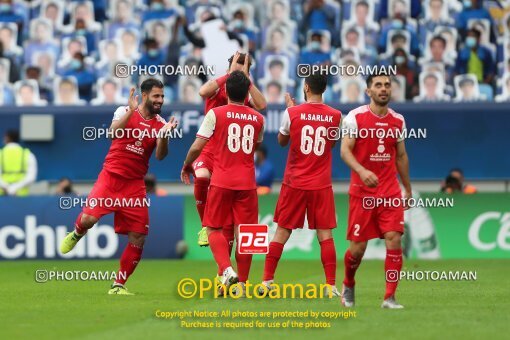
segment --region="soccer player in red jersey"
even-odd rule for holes
[[[115,213],[114,224],[115,232],[119,234],[126,234],[128,238],[128,243],[120,259],[120,267],[117,277],[108,294],[132,295],[124,286],[125,282],[135,269],[141,258],[145,240],[149,227],[149,217],[147,204],[139,204],[146,201],[144,178],[147,172],[150,158],[154,149],[158,160],[163,160],[168,153],[168,133],[178,125],[173,116],[167,124],[159,114],[164,101],[163,83],[155,79],[147,79],[141,84],[142,102],[138,104],[139,97],[134,95],[135,89],[131,88],[128,106],[119,107],[114,114],[110,130],[114,138],[104,162],[103,168],[87,199],[87,205],[76,219],[74,231],[68,234],[61,244],[61,252],[65,254],[72,250],[80,239],[96,224],[101,217],[110,213]],[[105,206],[88,204],[94,200],[100,203],[106,198],[133,203],[129,206]]]
[[[228,100],[225,85],[230,74],[235,71],[241,71],[249,78],[249,69],[251,65],[251,61],[248,54],[236,52],[229,60],[229,69],[228,73],[214,80],[209,81],[200,88],[199,93],[205,100],[205,114],[207,114],[211,109],[228,104]],[[213,171],[214,159],[214,147],[210,141],[193,164],[194,174],[194,193],[197,209],[202,222],[207,198],[211,175]],[[251,99],[247,96],[243,103],[257,110],[263,110],[266,106],[266,101],[264,97],[254,84],[250,85],[249,94]],[[234,233],[233,226],[224,226],[223,232],[229,243],[231,253],[234,237]],[[209,246],[206,229],[202,228],[198,234],[198,244],[201,246]]]
[[[266,257],[263,278],[263,284],[266,288],[271,289],[276,268],[283,251],[284,246],[294,229],[303,227],[306,214],[309,228],[316,230],[318,239],[321,249],[321,258],[326,278],[326,283],[331,286],[325,295],[341,296],[335,285],[336,275],[336,252],[332,233],[332,229],[336,227],[336,220],[334,198],[332,188],[332,150],[338,135],[341,122],[341,112],[324,104],[322,96],[327,86],[327,75],[313,74],[305,79],[304,88],[306,103],[290,107],[284,112],[278,136],[278,141],[281,146],[286,146],[290,140],[290,145],[283,182],[273,219],[278,225],[276,232],[269,246],[269,252]],[[291,102],[287,93],[287,103]]]
[[[236,232],[238,224],[258,224],[258,199],[256,189],[254,158],[254,153],[258,143],[262,142],[264,127],[264,117],[253,109],[243,104],[250,88],[250,79],[241,71],[233,71],[226,81],[226,89],[228,97],[228,105],[213,108],[208,112],[186,157],[181,174],[181,179],[185,184],[190,184],[190,176],[193,172],[192,164],[209,142],[213,142],[216,147],[214,151],[214,170],[212,174],[208,200],[205,208],[203,224],[206,228],[210,246],[215,260],[222,272],[221,282],[227,290],[230,285],[241,282],[241,287],[247,281],[253,255],[240,254],[236,250],[236,258],[238,274],[233,270],[230,258],[229,243],[222,231],[224,226],[234,225]]]
[[[403,138],[396,131],[405,131],[404,117],[388,107],[391,96],[391,81],[389,76],[371,75],[367,79],[367,94],[371,99],[369,104],[350,111],[343,121],[343,131],[345,131],[341,147],[341,157],[351,169],[351,177],[347,234],[350,245],[344,256],[345,278],[343,282],[342,299],[343,306],[354,307],[355,274],[364,254],[368,240],[375,238],[384,238],[387,250],[385,263],[386,281],[386,292],[382,304],[382,308],[404,308],[394,300],[402,263],[401,235],[404,231],[404,208],[402,204],[395,204],[390,202],[401,202],[402,195],[397,176],[399,174],[405,191],[404,198],[409,199],[412,192],[409,176],[408,158]],[[377,203],[382,201],[390,203],[383,204]]]

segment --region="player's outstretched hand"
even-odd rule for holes
[[[135,89],[133,86],[130,91],[129,100],[128,99],[129,110],[133,111],[137,108],[139,99],[139,97],[137,94],[136,96],[134,95],[135,91]]]
[[[287,107],[291,107],[296,105],[295,100],[295,98],[291,97],[290,93],[287,92],[285,95],[285,102]]]
[[[178,125],[178,121],[174,118],[176,117],[170,117],[170,118],[169,122],[162,127],[163,132],[167,131],[171,131],[175,129]]]
[[[191,184],[190,179],[190,175],[194,176],[194,172],[192,166],[190,165],[184,165],[181,171],[181,181],[187,185]]]
[[[240,56],[240,52],[238,50],[234,55],[229,71],[229,73],[232,73],[235,69],[237,62]]]
[[[366,169],[362,171],[361,171],[359,175],[364,184],[372,188],[377,186],[378,184],[378,177],[372,172]]]

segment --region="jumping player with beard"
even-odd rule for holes
[[[345,131],[341,146],[341,157],[351,169],[351,182],[349,192],[349,213],[347,231],[347,239],[351,242],[344,256],[345,272],[342,294],[342,304],[347,307],[354,306],[354,291],[355,283],[354,276],[366,249],[368,240],[378,238],[385,239],[386,249],[385,269],[386,275],[386,291],[381,308],[396,309],[404,307],[396,302],[395,295],[402,266],[402,254],[401,237],[404,231],[404,204],[392,204],[397,201],[401,202],[402,194],[397,175],[399,175],[405,191],[405,200],[413,196],[409,176],[409,163],[403,137],[396,132],[405,130],[404,117],[388,107],[391,96],[391,78],[385,75],[370,75],[367,79],[367,94],[370,98],[370,104],[361,106],[351,111],[343,120],[342,131]],[[374,134],[367,132],[371,131],[378,131]],[[390,202],[381,204],[376,202]]]
[[[155,79],[147,79],[141,84],[142,102],[138,105],[138,95],[134,97],[135,87],[130,90],[129,105],[120,107],[115,111],[110,129],[111,134],[120,138],[113,138],[111,146],[104,162],[103,168],[87,199],[87,205],[76,219],[74,231],[68,234],[61,244],[61,252],[65,254],[71,251],[82,237],[97,223],[102,216],[113,213],[115,233],[128,235],[128,243],[120,259],[120,267],[117,277],[108,294],[131,295],[124,286],[125,282],[135,269],[141,258],[146,235],[148,234],[149,224],[148,205],[142,203],[146,202],[146,193],[144,179],[148,169],[150,157],[155,149],[157,160],[162,160],[168,155],[168,134],[178,125],[172,116],[167,124],[160,114],[164,100],[163,83]],[[107,206],[101,202],[108,202],[105,198],[116,201],[113,205]]]

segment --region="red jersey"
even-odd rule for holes
[[[290,135],[290,144],[283,183],[295,189],[308,190],[318,190],[332,186],[332,148],[335,141],[333,136],[338,136],[341,120],[341,112],[327,105],[320,103],[304,103],[287,109],[283,114],[281,127],[279,132],[284,135]]]
[[[208,140],[214,143],[214,170],[210,184],[214,186],[235,190],[249,190],[256,189],[254,158],[255,147],[258,142],[262,142],[264,126],[264,117],[258,112],[252,109],[247,106],[235,104],[229,104],[212,109],[207,114],[196,136]]]
[[[377,187],[371,188],[365,185],[357,173],[351,170],[351,181],[349,194],[356,197],[388,197],[401,194],[401,190],[399,184],[397,176],[396,158],[397,150],[397,143],[403,140],[396,130],[405,131],[405,122],[403,116],[388,108],[387,114],[383,116],[378,116],[370,110],[369,105],[364,105],[353,110],[346,116],[343,122],[343,130],[357,133],[355,145],[352,152],[357,161],[365,168],[373,172],[378,178],[379,183]]]
[[[112,139],[112,143],[104,162],[103,168],[109,172],[117,174],[127,179],[143,179],[147,172],[149,165],[149,160],[156,145],[157,139],[153,130],[158,131],[167,123],[161,116],[157,115],[153,118],[148,120],[144,119],[137,108],[132,114],[125,128],[127,129],[123,138]],[[113,120],[119,120],[127,111],[127,107],[122,106],[115,111]]]
[[[228,104],[228,99],[226,91],[226,85],[222,85],[224,86],[219,87],[215,94],[212,97],[206,98],[205,103],[205,109],[204,114],[206,114],[212,109],[216,107],[223,106]],[[251,106],[249,102],[249,96],[246,97],[244,104],[247,106]]]
[[[221,106],[228,105],[228,97],[226,91],[226,85],[222,85],[224,86],[219,87],[215,94],[211,97],[205,99],[205,109],[204,114],[206,114],[212,109]],[[213,143],[209,142],[203,150],[202,153],[207,153],[214,154],[214,148]],[[249,96],[246,97],[244,104],[251,107],[249,103]]]

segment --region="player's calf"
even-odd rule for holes
[[[112,286],[112,290],[117,287],[125,288],[124,286],[126,282],[136,268],[141,259],[146,235],[134,232],[128,232],[128,243],[124,251],[121,256],[120,261],[120,267],[115,280]],[[117,292],[113,294],[122,294],[125,292]]]
[[[401,245],[401,233],[392,231],[384,234],[387,249],[386,251],[385,268],[386,290],[384,300],[389,300],[391,305],[394,300],[394,296],[398,286],[398,283],[403,263],[402,258],[403,260]],[[389,307],[383,307],[386,308],[391,308]]]

